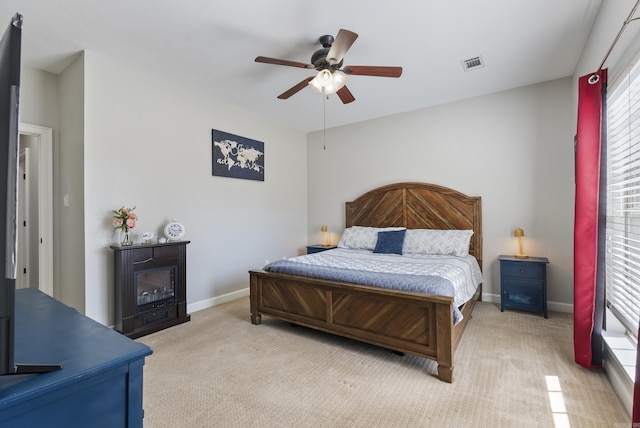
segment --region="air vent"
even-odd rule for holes
[[[462,66],[464,70],[464,71],[468,71],[484,67],[484,64],[481,56],[477,56],[472,58],[461,61]]]

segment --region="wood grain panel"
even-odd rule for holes
[[[326,320],[327,311],[326,294],[320,289],[313,287],[296,284],[284,283],[278,281],[270,280],[263,284],[262,289],[262,295],[261,308],[264,310],[275,310],[289,313],[318,320]]]
[[[474,230],[470,245],[470,254],[476,257],[482,269],[482,233],[481,198],[468,196],[460,192],[441,186],[424,183],[409,182],[393,184],[376,188],[367,192],[351,202],[346,202],[346,227],[355,226],[387,227],[392,226],[402,226],[412,229]]]
[[[375,227],[381,227],[378,225],[393,226],[403,226],[405,214],[404,211],[404,193],[401,188],[377,194],[376,197],[366,197],[347,204],[346,209],[347,225],[353,225]]]
[[[338,325],[349,326],[365,331],[374,332],[387,336],[391,344],[397,339],[404,340],[429,347],[430,334],[429,323],[430,315],[429,310],[433,311],[432,307],[417,308],[407,304],[384,301],[377,299],[336,292],[333,296],[333,322]]]

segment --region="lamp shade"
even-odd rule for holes
[[[524,233],[523,229],[517,227],[514,231],[514,236],[518,238],[519,249],[519,253],[514,255],[517,258],[528,258],[528,254],[527,256],[523,251],[523,249],[522,238],[524,237]]]
[[[323,232],[324,237],[322,245],[325,246],[329,246],[328,235],[328,228],[326,225],[322,225],[321,227],[321,231]]]
[[[347,76],[346,74],[341,71],[338,70],[333,73],[333,85],[336,92],[340,89],[346,84]]]
[[[339,71],[331,72],[325,69],[319,71],[315,78],[312,79],[308,84],[315,90],[320,93],[329,94],[335,93],[345,85],[347,77],[343,72]]]

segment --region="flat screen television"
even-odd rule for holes
[[[23,16],[17,13],[11,20],[0,42],[0,275],[0,375],[48,372],[60,368],[60,365],[44,365],[16,364],[14,360],[15,328],[15,285],[17,265],[18,187],[19,163],[19,106],[22,26]]]
[[[19,118],[19,103],[22,15],[16,14],[11,21],[0,42],[0,264],[1,279],[0,288],[0,375],[15,373],[14,354],[15,312],[14,314],[17,246],[17,197]]]

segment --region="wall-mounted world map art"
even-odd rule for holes
[[[262,142],[239,136],[213,129],[212,132],[212,175],[253,180],[264,181],[264,143]]]

